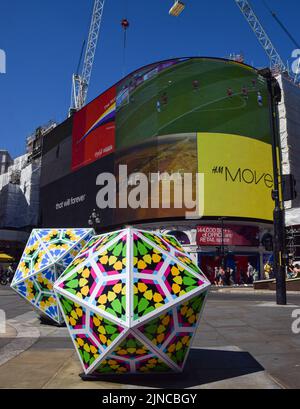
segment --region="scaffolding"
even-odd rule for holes
[[[38,127],[26,140],[26,151],[28,155],[28,163],[31,163],[42,155],[43,137],[54,129],[57,125],[57,123],[53,121],[49,121],[46,125]]]
[[[286,245],[290,260],[294,262],[296,261],[300,261],[300,226],[292,226],[287,228],[286,233]]]

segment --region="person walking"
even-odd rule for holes
[[[225,286],[226,282],[226,273],[223,267],[220,267],[219,273],[220,275],[220,286]]]
[[[7,270],[7,274],[6,272],[9,282],[11,283],[13,279],[14,275],[14,271],[11,265],[9,265]]]
[[[248,263],[247,274],[247,283],[245,284],[253,284],[254,268],[251,264],[252,263]]]
[[[220,273],[220,269],[217,267],[215,267],[214,272],[215,277],[214,281],[214,285],[217,286],[221,285],[220,284],[220,277],[221,279]]]

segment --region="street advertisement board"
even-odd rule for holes
[[[204,212],[206,216],[215,217],[221,216],[256,219],[272,221],[273,215],[274,203],[272,199],[272,192],[274,184],[272,166],[272,148],[270,144],[250,138],[244,136],[212,133],[198,133],[198,160],[199,172],[204,174],[205,184],[205,207]]]
[[[254,226],[247,226],[229,225],[227,224],[223,226],[219,225],[201,225],[197,226],[197,244],[202,247],[209,246],[236,246],[257,247],[259,244],[259,228]]]
[[[72,197],[75,184],[90,189],[88,193],[100,213],[110,214],[110,218],[103,218],[104,226],[109,219],[115,225],[161,219],[188,218],[187,213],[197,217],[228,217],[272,221],[273,203],[271,197],[273,186],[272,155],[268,89],[265,79],[253,68],[237,62],[211,58],[182,58],[152,64],[129,75],[74,115],[72,139],[72,163],[65,181],[61,180],[67,196]],[[115,193],[115,200],[109,200],[115,205],[109,207],[108,201],[101,204],[99,190],[99,175],[105,171],[105,160],[109,156],[114,163],[109,168],[116,181],[109,189]],[[52,195],[44,194],[48,201],[46,205],[54,208],[58,201],[52,184]],[[165,176],[170,175],[168,195],[164,193],[163,186]],[[135,195],[135,205],[131,206],[127,199]],[[126,177],[120,176],[122,167],[126,167]],[[142,192],[140,185],[141,174],[144,184]],[[46,224],[52,224],[49,217]],[[65,218],[61,218],[61,223],[65,223]],[[48,186],[42,186],[45,192]],[[87,182],[87,177],[93,179]]]
[[[81,110],[74,115],[72,154],[72,170],[74,171],[84,166],[86,166],[114,152],[115,148],[115,123],[116,101],[116,88],[112,87],[97,98]]]

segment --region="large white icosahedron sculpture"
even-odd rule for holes
[[[57,294],[69,331],[86,375],[167,372],[181,372],[185,364],[193,336],[197,328],[210,285],[208,281],[174,237],[129,228],[124,230],[95,237],[77,257],[55,284],[54,290]]]
[[[37,230],[33,230],[31,234],[13,279],[11,286],[14,290],[32,304],[39,314],[52,320],[56,323],[60,324],[64,322],[63,318],[59,309],[56,296],[53,290],[54,283],[62,273],[94,235],[94,229],[41,229]]]

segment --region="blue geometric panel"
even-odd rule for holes
[[[57,323],[62,323],[63,319],[59,310],[56,296],[54,293],[53,286],[55,282],[64,271],[68,264],[73,261],[77,255],[91,238],[95,232],[91,229],[47,229],[43,230],[33,230],[31,234],[14,277],[11,287],[18,293],[32,304],[41,314],[51,319]]]

